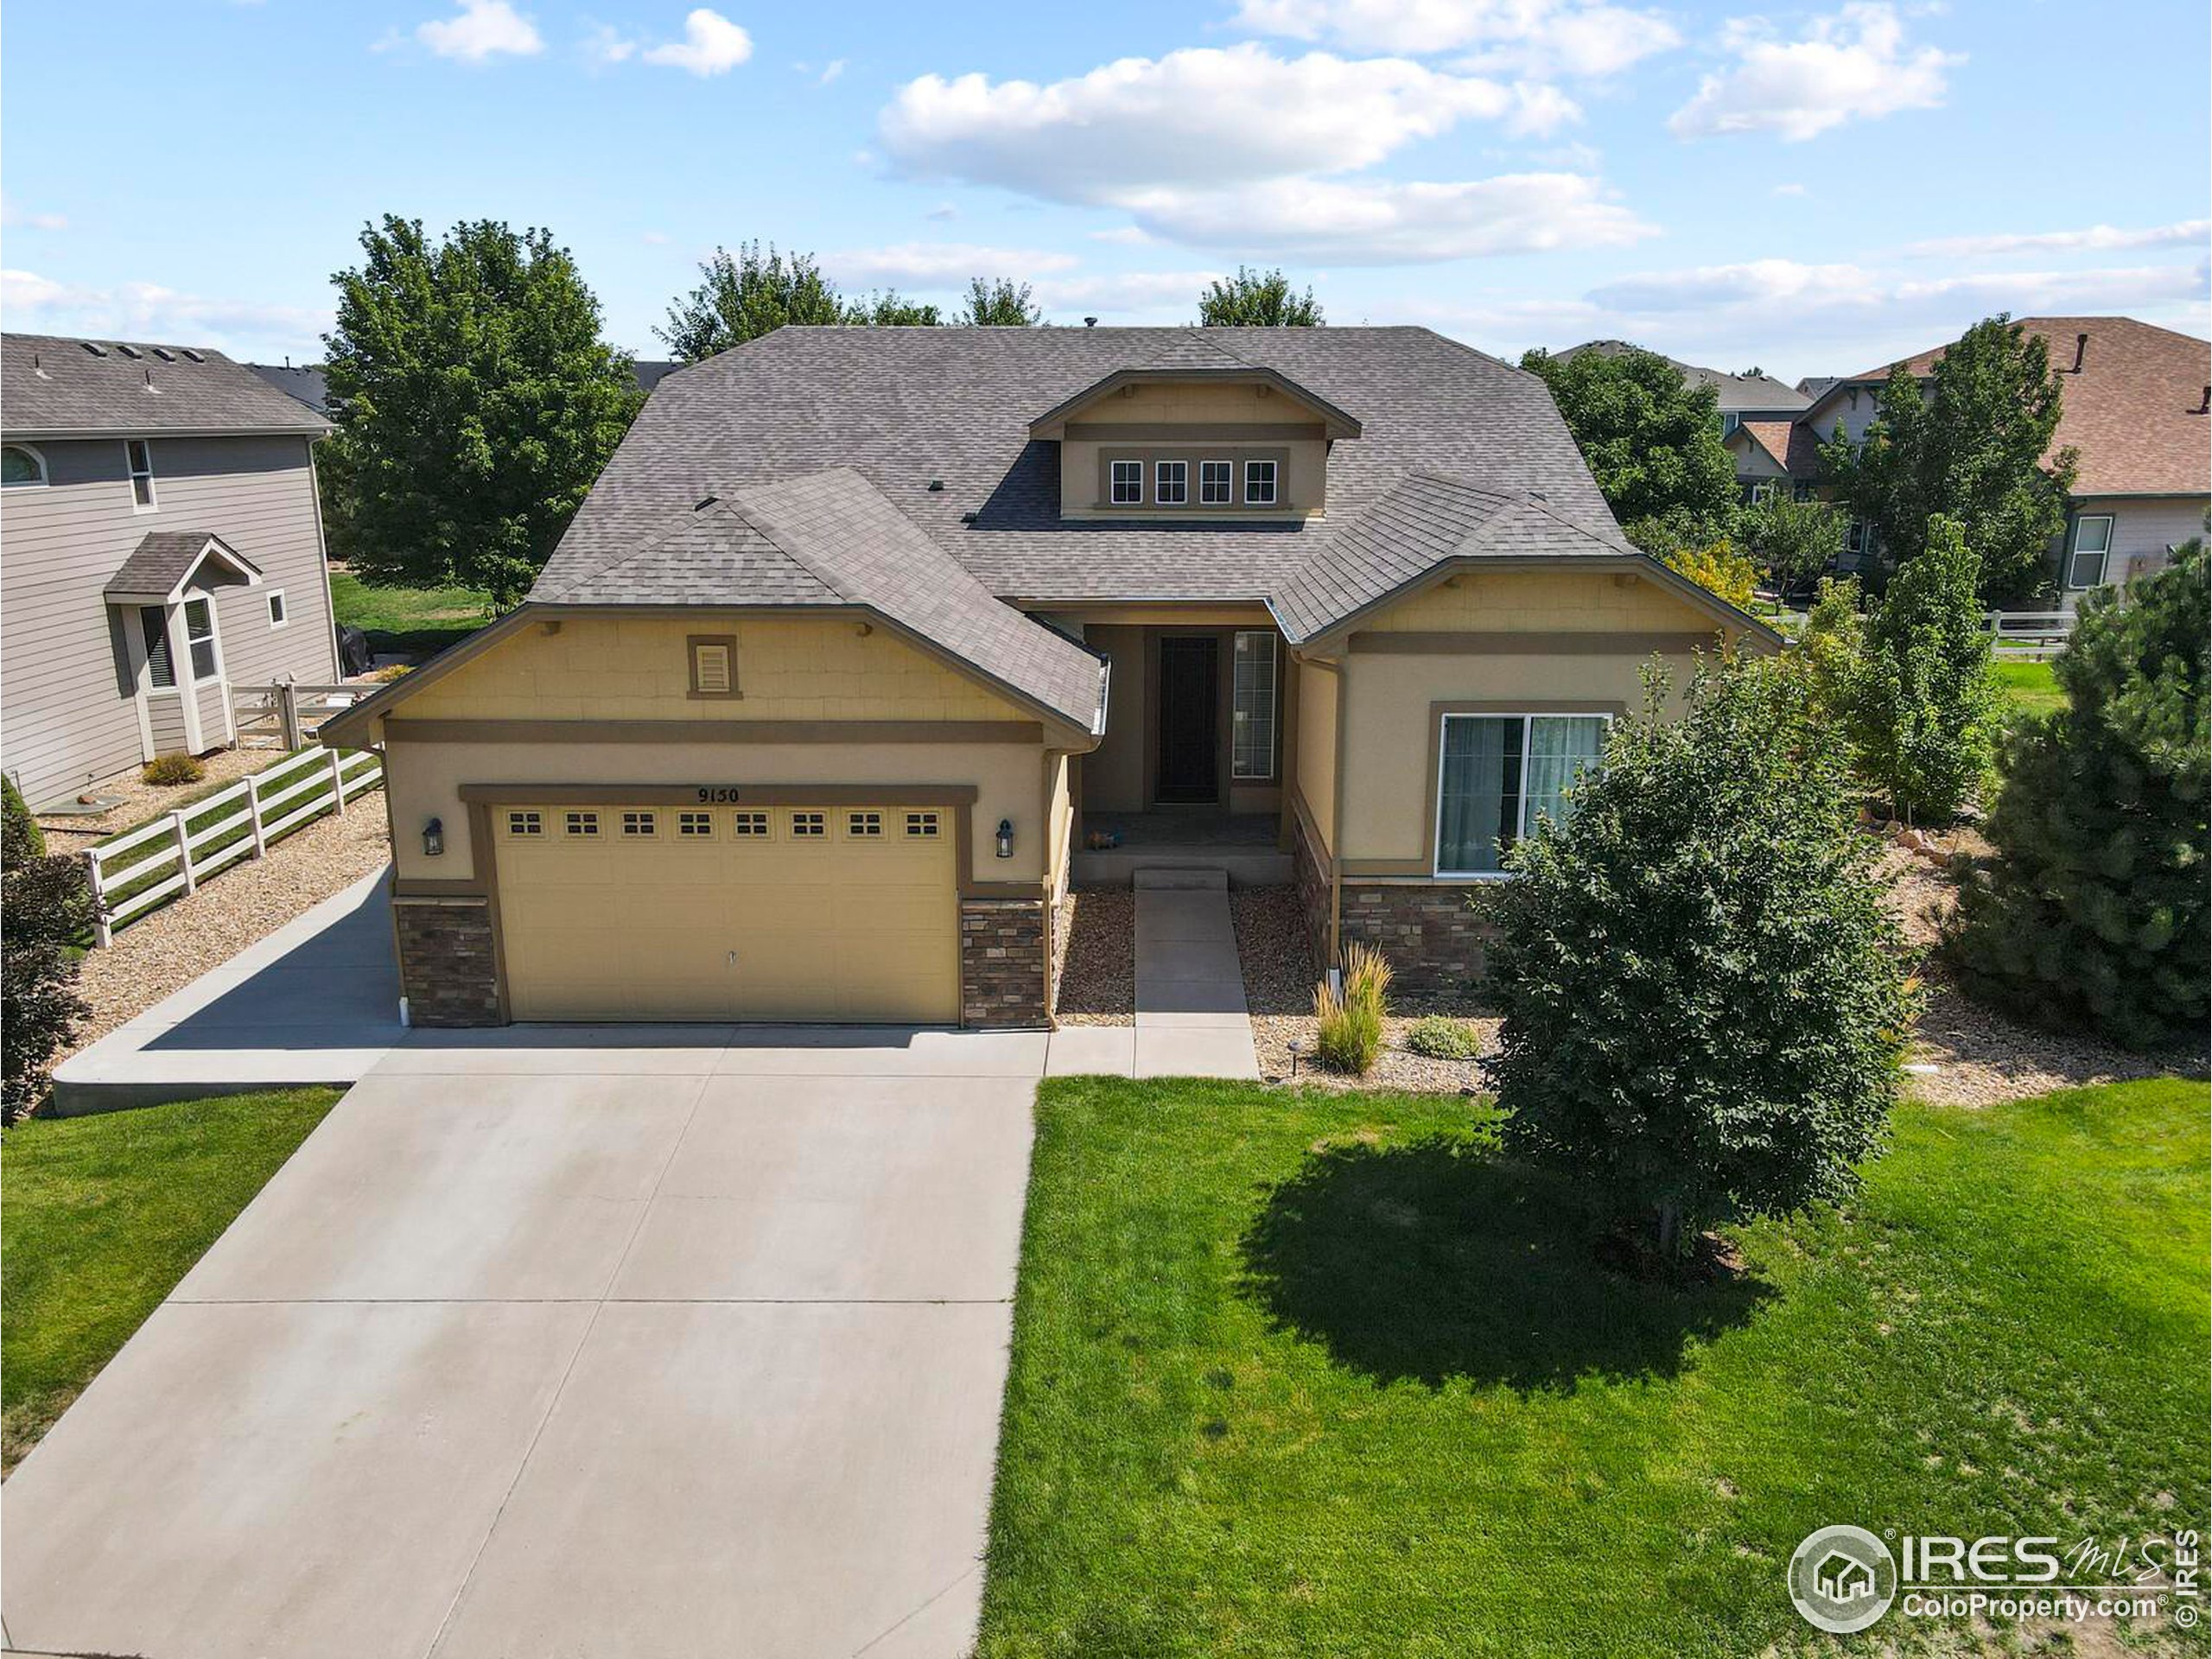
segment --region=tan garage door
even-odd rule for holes
[[[954,813],[941,806],[702,807],[631,806],[500,805],[492,808],[505,961],[512,1018],[519,1020],[750,1020],[957,1023],[960,1012]]]

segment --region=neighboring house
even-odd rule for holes
[[[1807,394],[1755,369],[1739,375],[1668,359],[1690,386],[1711,386],[1715,391],[1722,435],[1725,438],[1748,420],[1761,418],[1790,418],[1811,402]],[[1613,358],[1637,349],[1632,343],[1612,340],[1588,341],[1555,353],[1559,360],[1568,360],[1586,352]]]
[[[250,364],[244,365],[270,384],[303,403],[320,416],[329,416],[324,371],[319,366],[294,366],[289,361],[280,365]],[[682,365],[671,361],[639,359],[632,364],[634,377],[640,390],[650,393],[663,378]]]
[[[5,487],[0,489],[1,762],[33,805],[65,797],[162,753],[209,751],[235,736],[226,683],[328,682],[339,674],[311,445],[328,423],[213,350],[11,334],[0,337],[0,429]]]
[[[1776,636],[1624,539],[1541,380],[1421,328],[784,328],[668,377],[651,397],[523,607],[324,727],[325,741],[384,751],[396,851],[397,935],[411,1016],[424,1025],[586,1019],[798,1020],[1036,1026],[1051,1019],[1056,907],[1085,830],[1138,825],[1205,865],[1238,823],[1287,849],[1317,957],[1368,940],[1417,988],[1480,975],[1483,936],[1465,899],[1538,812],[1554,811],[1656,656],[1682,675],[1720,637],[1775,649]]]
[[[280,365],[248,363],[244,366],[281,391],[305,404],[317,415],[327,418],[326,377],[320,365],[294,365],[288,360]]]
[[[2129,580],[2164,566],[2174,547],[2204,532],[2212,493],[2212,344],[2126,317],[2021,318],[2021,327],[2044,339],[2062,382],[2062,415],[2052,448],[2076,449],[2078,467],[2065,529],[2050,550],[2051,573],[2069,607],[2088,588]],[[1892,365],[1828,383],[1803,410],[1789,421],[1747,421],[1727,441],[1742,479],[1763,487],[1789,487],[1804,496],[1819,486],[1818,446],[1840,430],[1856,443],[1872,423]],[[1863,525],[1853,523],[1842,569],[1863,569],[1876,555]],[[1939,346],[1904,360],[1904,367],[1925,382],[1946,348]]]

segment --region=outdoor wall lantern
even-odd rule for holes
[[[1014,830],[1010,819],[1002,818],[998,825],[995,836],[995,846],[996,856],[1001,859],[1012,858],[1014,849]]]
[[[423,831],[423,842],[424,855],[433,857],[442,855],[444,850],[442,820],[435,817],[427,822]]]

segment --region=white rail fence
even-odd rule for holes
[[[343,815],[347,801],[382,782],[380,757],[368,751],[308,750],[87,851],[97,946],[109,946],[116,932],[245,859],[260,859],[273,843],[326,810]]]
[[[2004,649],[2006,655],[2012,658],[2044,658],[2059,655],[2069,639],[2076,621],[2075,613],[2064,611],[2024,612],[1993,611],[1985,614],[1984,627],[1991,635],[1994,645]]]
[[[236,737],[241,746],[251,740],[270,740],[287,751],[298,749],[313,738],[325,720],[347,709],[381,687],[366,684],[317,684],[280,682],[265,684],[231,684],[227,687]]]

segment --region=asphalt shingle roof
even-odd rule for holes
[[[171,593],[188,576],[212,540],[223,550],[224,556],[241,569],[252,571],[255,567],[212,532],[205,530],[175,530],[147,532],[103,589],[109,596]]]
[[[2017,322],[2027,333],[2043,337],[2061,381],[2061,416],[2052,449],[2073,447],[2079,451],[2075,497],[2115,494],[2203,495],[2212,492],[2212,418],[2201,412],[2212,391],[2212,343],[2125,316],[2024,317]],[[1914,376],[1927,377],[1948,350],[1948,344],[1916,354],[1901,364]],[[1840,386],[1884,382],[1894,364],[1836,383]],[[2073,370],[2079,338],[2088,335],[2078,374]]]
[[[836,468],[744,489],[732,499],[705,501],[631,557],[562,588],[540,584],[531,598],[545,604],[639,604],[864,606],[1085,730],[1096,730],[1103,689],[1101,659],[1063,635],[1001,603],[853,468]]]
[[[296,432],[305,436],[327,431],[329,424],[312,410],[248,368],[209,348],[95,340],[104,355],[91,351],[82,339],[9,333],[0,336],[0,429],[25,439],[79,434],[149,435],[185,431]]]
[[[638,553],[707,496],[735,501],[754,487],[842,467],[858,473],[909,526],[993,594],[1018,601],[1264,599],[1303,570],[1337,568],[1319,555],[1417,471],[1511,497],[1541,493],[1551,520],[1589,531],[1588,549],[1611,552],[1615,524],[1548,391],[1536,378],[1421,328],[785,328],[671,375],[658,387],[548,564],[532,596],[549,601],[622,566],[625,580],[596,590],[615,604],[642,574]],[[1336,442],[1329,456],[1327,513],[1301,524],[1061,521],[1058,444],[1027,438],[1030,423],[1119,368],[1269,367],[1363,422],[1363,436]]]
[[[1608,535],[1561,518],[1541,499],[1485,488],[1462,479],[1421,472],[1407,477],[1339,534],[1327,541],[1271,595],[1271,606],[1287,638],[1300,644],[1330,630],[1441,563],[1490,556],[1635,556],[1635,550],[1616,529]]]

